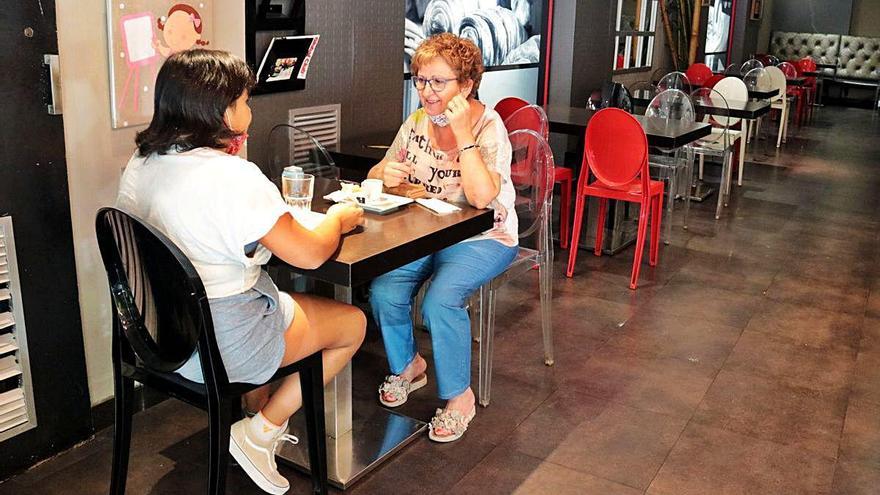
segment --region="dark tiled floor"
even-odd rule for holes
[[[581,251],[575,279],[562,277],[567,252],[557,253],[554,302],[556,366],[544,367],[534,276],[507,286],[499,303],[492,404],[479,412],[468,434],[460,442],[441,446],[420,438],[350,489],[350,493],[536,493],[681,495],[686,494],[877,494],[880,483],[880,224],[880,173],[877,169],[878,116],[864,110],[825,107],[812,127],[796,128],[780,154],[766,139],[755,143],[743,188],[735,187],[730,205],[715,222],[713,200],[694,206],[687,232],[677,227],[656,268],[643,268],[640,290],[627,290],[632,250],[601,259]],[[136,416],[129,493],[171,494],[200,492],[206,474],[204,452],[207,440],[203,413],[169,400]],[[106,494],[111,452],[110,430],[103,430],[93,440],[0,485],[0,494]],[[384,370],[381,344],[374,333],[355,359],[355,401],[371,401]],[[439,403],[431,386],[402,407],[403,413],[427,420]],[[261,493],[237,467],[229,474],[229,493]],[[306,479],[284,467],[296,493],[308,492]]]

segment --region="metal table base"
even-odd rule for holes
[[[364,475],[425,432],[427,423],[410,418],[375,405],[364,407],[358,403],[358,410],[353,414],[352,429],[336,438],[327,437],[328,476],[330,484],[339,489],[346,489]],[[279,461],[307,473],[309,472],[309,465],[307,444],[304,440],[295,446],[286,442],[276,457]],[[304,414],[298,413],[291,420],[291,431],[305,431],[305,421]]]
[[[346,488],[413,440],[427,428],[427,423],[388,410],[373,402],[358,405],[358,411],[354,412],[352,406],[352,365],[350,361],[325,387],[325,421],[327,432],[327,447],[328,477],[330,484],[341,489]],[[307,442],[294,445],[287,444],[276,456],[279,460],[305,472],[309,471]],[[335,300],[352,304],[352,288],[335,284]],[[305,431],[305,419],[299,411],[291,420],[293,431]]]

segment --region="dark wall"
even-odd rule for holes
[[[611,72],[613,57],[613,28],[617,2],[606,0],[578,0],[575,15],[575,28],[574,32],[571,105],[584,106],[592,90],[600,87],[605,82],[611,80]]]
[[[47,74],[40,65],[42,54],[58,52],[55,0],[45,0],[40,4],[29,2],[11,4],[0,18],[0,44],[5,48],[0,59],[10,75],[0,78],[0,98],[3,102],[0,134],[0,216],[12,216],[20,289],[37,427],[0,442],[0,480],[78,443],[93,433],[90,412],[74,254],[62,116],[48,116],[44,94]],[[0,393],[19,387],[19,376],[0,381]],[[22,26],[33,27],[33,37],[22,36]],[[8,309],[8,303],[1,303],[3,312]]]
[[[321,35],[309,72],[305,90],[256,96],[251,99],[254,116],[248,143],[248,159],[256,163],[265,163],[268,152],[266,148],[267,133],[273,125],[288,122],[288,111],[292,108],[341,103],[341,134],[343,139],[396,130],[402,121],[403,67],[404,0],[336,0],[307,2],[305,33]]]
[[[750,20],[750,11],[751,0],[737,0],[734,19],[734,36],[730,54],[730,63],[740,64],[749,59],[752,54],[759,53],[764,53],[768,50],[766,46],[758,47],[758,41],[761,24],[761,20]],[[763,15],[770,15],[770,12],[764,12]],[[777,2],[782,0],[773,0]]]
[[[550,81],[550,102],[554,104],[580,106],[585,105],[591,90],[600,87],[604,81],[611,79],[611,70],[613,49],[612,12],[616,13],[617,0],[557,0],[554,4],[553,50],[552,55]]]
[[[773,31],[783,31],[849,34],[853,0],[773,0]]]

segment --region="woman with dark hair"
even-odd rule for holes
[[[323,222],[311,231],[297,223],[278,190],[254,164],[236,156],[252,119],[247,97],[255,79],[245,62],[227,52],[198,49],[173,54],[162,66],[156,83],[154,116],[148,128],[136,136],[137,148],[122,176],[117,206],[144,219],[169,237],[184,252],[199,273],[208,295],[219,350],[230,382],[265,383],[277,369],[318,351],[323,351],[324,377],[327,382],[347,364],[363,340],[366,319],[358,308],[313,296],[280,292],[262,268],[273,254],[296,267],[315,268],[328,259],[338,246],[341,235],[354,229],[362,220],[362,209],[348,205],[331,206]],[[259,487],[270,493],[285,493],[290,485],[278,472],[274,459],[277,442],[297,440],[286,432],[288,419],[302,404],[298,373],[285,379],[271,396],[267,385],[245,396],[244,401],[250,416],[232,425],[230,453]],[[197,351],[177,372],[190,380],[203,381]]]
[[[447,402],[432,418],[429,439],[439,442],[449,442],[461,438],[475,414],[475,397],[470,385],[471,334],[466,303],[473,292],[506,269],[518,252],[518,224],[514,208],[515,192],[510,178],[511,146],[501,117],[475,98],[484,68],[480,51],[472,41],[447,33],[430,37],[418,47],[412,59],[412,79],[423,105],[405,121],[382,161],[371,169],[368,177],[380,179],[390,188],[405,183],[423,185],[428,196],[495,210],[495,223],[492,229],[376,278],[371,287],[371,303],[374,315],[381,329],[391,372],[379,389],[379,401],[387,407],[398,407],[406,402],[409,394],[427,384],[427,363],[419,354],[413,334],[411,311],[413,297],[427,279],[431,279],[422,304],[423,319],[430,330],[439,397]]]

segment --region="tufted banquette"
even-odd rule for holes
[[[876,87],[874,107],[876,108],[880,94],[880,44],[880,38],[873,38],[834,34],[806,33],[776,31],[772,33],[769,53],[783,60],[800,59],[808,55],[818,62],[838,63],[837,69],[823,69],[824,74],[833,78],[835,83],[853,86]]]

